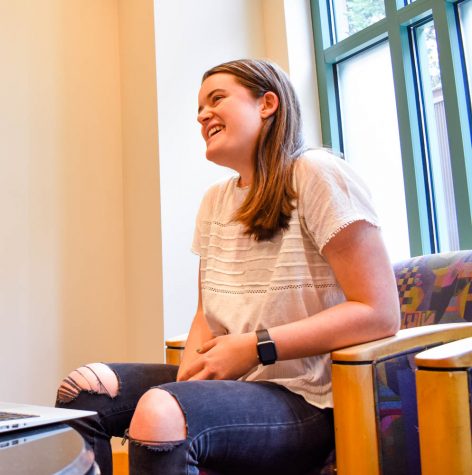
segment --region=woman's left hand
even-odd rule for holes
[[[183,373],[179,375],[178,381],[195,380],[233,380],[237,379],[248,372],[258,364],[257,347],[257,338],[255,333],[247,333],[243,334],[233,334],[216,337],[204,343],[198,351],[199,355],[186,369]]]

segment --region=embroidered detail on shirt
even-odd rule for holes
[[[333,231],[325,240],[320,246],[320,249],[323,249],[325,245],[341,231],[347,227],[355,222],[362,221],[364,221],[375,227],[378,227],[378,224],[377,224],[371,220],[367,219],[364,217],[356,217],[344,223]]]
[[[321,289],[330,288],[335,288],[338,286],[334,283],[315,284],[311,283],[305,283],[303,284],[292,284],[280,286],[271,286],[266,289],[249,289],[233,290],[217,288],[209,286],[202,284],[202,290],[205,290],[216,293],[233,294],[264,294],[271,291],[277,291],[293,289],[310,288],[317,288]]]
[[[229,227],[240,226],[240,223],[236,222],[222,223],[218,221],[212,221],[204,220],[203,219],[202,224],[208,225],[212,225],[213,224],[220,227]]]
[[[213,224],[220,227],[230,227],[241,226],[241,223],[236,221],[231,221],[227,223],[222,223],[221,221],[209,220],[203,220],[201,221],[202,225],[211,225]],[[294,215],[293,214],[290,220],[290,224],[293,228],[294,225],[300,224],[300,220]]]

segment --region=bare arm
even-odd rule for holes
[[[340,348],[393,335],[398,331],[400,323],[400,314],[398,296],[393,271],[379,230],[364,221],[354,223],[338,233],[324,248],[324,255],[331,267],[346,297],[346,301],[327,309],[309,318],[270,329],[270,335],[275,340],[279,359],[290,359],[328,352]]]
[[[352,224],[339,232],[324,248],[324,255],[331,267],[346,297],[346,301],[324,310],[313,316],[294,322],[270,328],[269,332],[276,345],[279,360],[286,360],[321,354],[339,348],[392,335],[399,329],[400,319],[398,296],[393,273],[379,230],[366,222],[360,221]],[[203,352],[185,369],[185,379],[237,379],[258,364],[255,332],[239,335],[228,335],[212,339],[202,346]]]
[[[181,380],[181,375],[194,359],[198,357],[197,349],[201,348],[202,344],[214,337],[208,325],[203,311],[202,302],[200,278],[200,272],[199,270],[198,283],[198,301],[197,310],[192,323],[187,339],[182,361],[178,371],[177,380]]]

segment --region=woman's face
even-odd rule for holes
[[[232,168],[242,175],[252,171],[253,161],[256,152],[257,142],[263,123],[262,113],[263,105],[263,98],[254,98],[250,91],[239,83],[233,75],[225,73],[218,73],[208,77],[202,84],[198,98],[198,121],[201,125],[201,132],[207,146],[206,157],[217,164]]]

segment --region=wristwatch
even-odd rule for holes
[[[274,364],[277,359],[277,353],[274,341],[271,338],[268,331],[265,329],[255,331],[258,340],[257,347],[258,356],[261,364],[265,366],[266,365]]]

